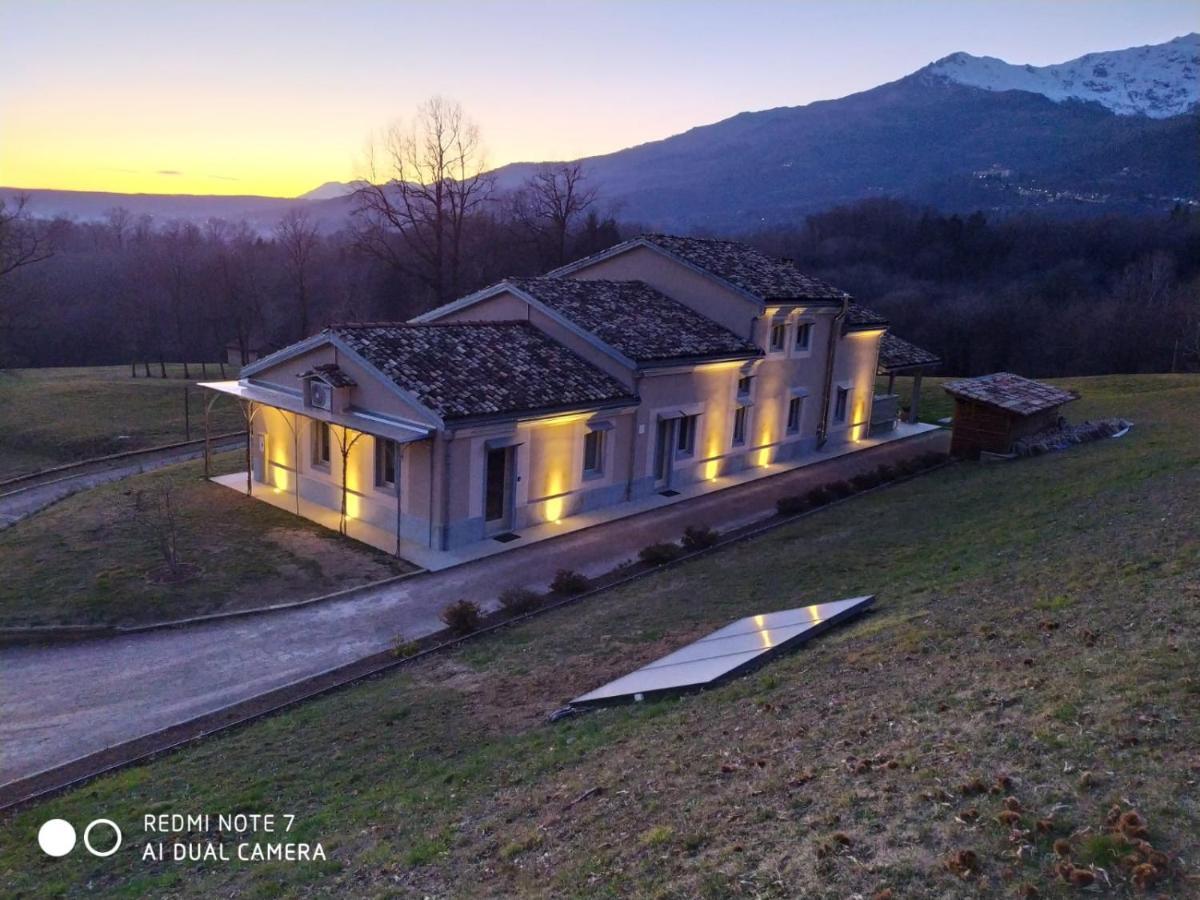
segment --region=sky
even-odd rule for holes
[[[100,191],[295,196],[326,181],[347,181],[363,173],[363,150],[372,136],[436,93],[459,101],[479,126],[490,164],[580,158],[658,139],[743,112],[835,98],[891,81],[957,50],[1042,66],[1097,51],[1161,42],[1200,28],[1197,0],[843,0],[819,2],[672,0],[442,0],[324,0],[0,0],[0,186]]]

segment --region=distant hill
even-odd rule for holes
[[[742,114],[662,140],[581,161],[603,201],[621,219],[664,230],[734,233],[794,222],[815,211],[869,197],[894,197],[949,210],[983,209],[1001,213],[1030,209],[1068,216],[1147,211],[1200,202],[1200,116],[1197,112],[1200,35],[1191,34],[1160,45],[1092,54],[1051,67],[1018,66],[988,57],[954,53],[904,78],[845,98]],[[189,197],[33,191],[33,208],[41,214],[96,218],[115,205],[158,218],[242,218],[267,229],[290,206],[302,204],[329,230],[340,226],[349,210],[348,185],[329,181],[299,198]],[[516,189],[538,165],[522,162],[496,171],[501,189]]]
[[[324,230],[331,231],[343,226],[350,211],[350,199],[342,194],[325,199],[281,198],[254,196],[130,194],[0,187],[0,200],[11,201],[21,194],[29,196],[29,210],[35,215],[49,218],[59,216],[85,221],[101,220],[114,208],[124,208],[136,217],[149,216],[160,222],[178,219],[201,222],[214,218],[245,222],[259,231],[266,232],[273,228],[288,209],[299,207],[306,209]]]

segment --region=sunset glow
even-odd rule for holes
[[[1037,63],[1053,62],[1086,50],[1164,40],[1194,27],[1191,4],[1141,3],[1135,28],[1120,3],[1091,7],[1087,17],[1076,16],[1071,4],[1034,6],[922,3],[888,6],[865,2],[828,7],[799,3],[715,4],[670,2],[383,3],[358,0],[342,3],[48,2],[0,6],[0,31],[7,40],[0,62],[0,184],[11,186],[158,193],[297,195],[327,181],[354,178],[367,136],[437,92],[458,99],[479,123],[491,164],[595,155],[663,137],[744,111],[840,96],[905,75],[936,58],[959,49]]]

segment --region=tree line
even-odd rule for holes
[[[1160,217],[1112,216],[1072,221],[1027,215],[989,219],[982,211],[962,217],[918,209],[894,200],[870,200],[812,215],[800,227],[760,232],[752,240],[767,252],[794,259],[801,268],[848,291],[861,302],[888,316],[898,334],[941,355],[947,374],[970,375],[1006,369],[1034,377],[1115,373],[1200,371],[1200,212],[1181,207]]]
[[[291,208],[269,231],[226,220],[156,222],[117,206],[98,221],[38,220],[20,203],[0,206],[0,367],[216,361],[230,348],[241,358],[293,342],[334,322],[403,320],[509,275],[533,275],[617,243],[622,234],[611,215],[604,213],[582,167],[573,163],[541,166],[516,190],[496,192],[475,127],[457,104],[437,97],[421,105],[408,125],[393,125],[374,145],[365,175],[357,182],[345,226],[327,234],[304,207]]]
[[[607,247],[643,229],[635,223],[619,223],[578,164],[543,165],[517,190],[497,192],[476,127],[457,104],[435,97],[371,142],[345,225],[329,234],[300,206],[266,230],[227,220],[157,222],[115,207],[100,222],[45,221],[32,218],[21,203],[0,206],[0,367],[217,361],[230,345],[241,358],[298,340],[333,322],[403,320],[507,276],[536,274]],[[897,333],[941,355],[947,374],[966,375],[1006,369],[1034,376],[1127,372],[1200,371],[1200,215],[1182,207],[1163,217],[1105,217],[1072,222],[1033,216],[948,215],[890,200],[871,200],[829,210],[798,223],[753,234],[747,240],[844,289],[890,318]]]

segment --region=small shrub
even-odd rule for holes
[[[653,565],[660,565],[673,561],[683,554],[683,550],[678,544],[667,542],[659,542],[644,547],[639,553],[639,559],[643,562]]]
[[[449,605],[444,608],[441,613],[441,619],[455,635],[466,635],[478,630],[482,618],[481,611],[478,605],[472,601],[463,599]]]
[[[884,463],[879,465],[875,471],[875,473],[880,483],[891,481],[896,479],[899,474],[895,466]]]
[[[921,468],[919,464],[915,459],[907,458],[895,463],[894,470],[897,478],[902,478],[910,476],[916,473]]]
[[[404,659],[416,655],[420,650],[420,643],[416,640],[409,640],[402,634],[397,634],[393,639],[392,653],[397,658]]]
[[[503,609],[512,614],[524,614],[537,608],[542,602],[542,595],[532,590],[521,588],[511,588],[502,592],[499,597],[499,601]]]
[[[806,496],[807,503],[814,507],[822,506],[830,502],[834,498],[831,492],[827,487],[821,486],[811,489]]]
[[[650,828],[643,832],[639,838],[639,842],[643,845],[649,847],[661,846],[670,842],[674,835],[674,829],[669,826],[659,825]]]
[[[719,532],[714,529],[703,526],[689,526],[685,529],[682,539],[682,545],[685,550],[692,551],[698,551],[715,546],[719,539]]]
[[[778,514],[784,516],[796,515],[804,511],[809,505],[805,498],[798,495],[790,495],[779,498],[776,502],[776,506]]]
[[[582,574],[569,569],[559,569],[550,585],[550,590],[557,594],[568,596],[579,594],[587,591],[590,587],[590,580]]]
[[[855,489],[850,483],[844,480],[841,480],[830,483],[827,488],[834,497],[839,499],[848,497],[854,493]]]

